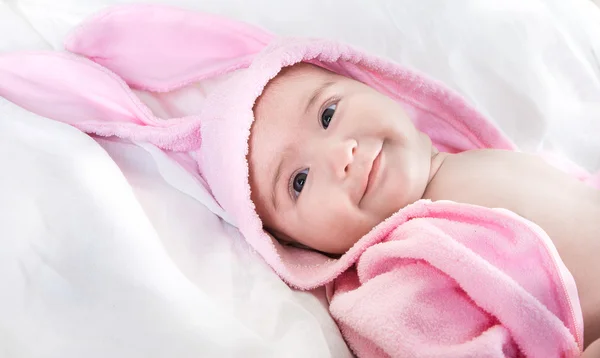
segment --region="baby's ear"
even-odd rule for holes
[[[111,8],[91,18],[78,27],[66,40],[65,48],[74,53],[82,55],[111,70],[125,80],[131,87],[156,92],[167,92],[193,82],[212,77],[248,66],[255,55],[265,47],[274,37],[270,33],[253,26],[214,15],[159,5],[125,5]]]
[[[196,124],[186,118],[178,118],[167,121],[155,117],[120,78],[106,69],[91,61],[72,54],[55,52],[25,53],[0,54],[0,96],[28,110],[44,117],[67,123],[85,132],[105,136],[116,136],[137,141],[149,142],[163,149],[187,151],[199,147],[201,139]]]

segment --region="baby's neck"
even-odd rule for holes
[[[426,189],[425,188],[425,193],[426,193],[430,183],[431,183],[441,167],[447,157],[451,156],[451,154],[450,153],[438,152],[435,148],[434,150],[433,148],[432,153],[429,176]]]

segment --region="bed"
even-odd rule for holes
[[[150,145],[109,138],[92,138],[68,126],[30,113],[0,97],[0,357],[129,357],[352,357],[328,311],[323,290],[299,292],[289,289],[250,248],[207,193],[202,181],[182,169],[175,161]],[[427,0],[327,1],[232,0],[165,0],[151,1],[220,14],[258,25],[278,34],[327,37],[342,40],[423,71],[457,89],[507,133],[522,150],[567,158],[589,171],[600,171],[600,8],[589,0]],[[0,52],[60,49],[67,33],[89,15],[111,5],[137,2],[114,0],[0,0]],[[138,95],[158,113],[172,111],[193,112],[201,101],[191,91],[166,98],[177,108],[166,108],[162,97],[141,91]]]

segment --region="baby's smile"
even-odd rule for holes
[[[381,148],[377,150],[375,156],[367,170],[365,176],[363,188],[363,193],[361,198],[358,204],[360,206],[365,196],[369,195],[373,192],[377,190],[377,181],[384,173],[385,169],[382,163],[383,151],[384,142]]]

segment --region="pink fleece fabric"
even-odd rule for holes
[[[338,260],[313,252],[281,245],[264,231],[251,199],[246,158],[254,104],[266,84],[284,67],[300,62],[309,62],[365,83],[403,104],[418,128],[429,135],[439,150],[453,153],[478,148],[515,149],[514,145],[473,107],[447,87],[415,71],[336,42],[316,39],[279,38],[259,28],[216,16],[157,5],[128,5],[109,9],[82,23],[65,42],[68,53],[48,52],[7,54],[0,56],[0,95],[38,114],[73,125],[88,133],[149,142],[164,150],[188,153],[197,160],[199,174],[206,180],[215,199],[230,216],[253,249],[292,287],[306,289],[327,285],[330,295],[330,309],[352,349],[360,356],[487,357],[577,357],[582,346],[583,322],[575,283],[546,234],[535,225],[507,211],[448,202],[418,201],[379,225]],[[164,120],[158,118],[133,94],[132,88],[163,92],[224,74],[230,74],[208,97],[200,115]],[[599,177],[584,176],[592,185]]]
[[[352,268],[347,270],[330,285],[330,310],[358,356],[373,357],[403,356],[412,357],[571,357],[579,355],[582,322],[574,282],[547,235],[538,227],[508,211],[440,201],[434,203],[422,200],[404,209],[373,230],[364,240],[370,241]]]

